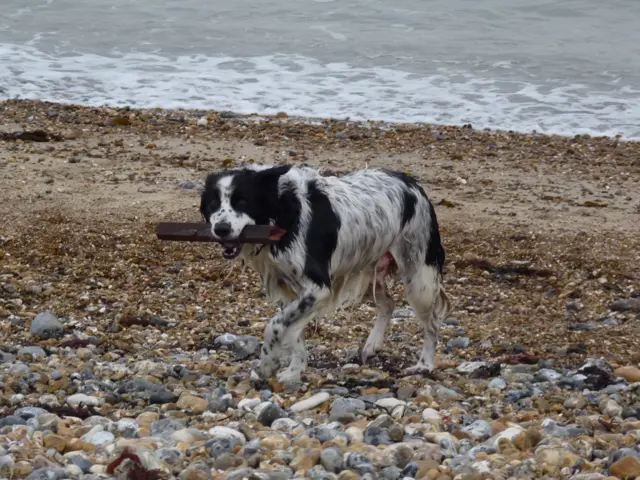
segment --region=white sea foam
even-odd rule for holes
[[[311,58],[293,55],[276,55],[244,58],[193,56],[169,58],[160,55],[126,53],[103,56],[86,54],[57,56],[44,53],[30,45],[0,44],[0,98],[27,98],[93,105],[124,105],[144,107],[213,109],[266,114],[284,111],[296,116],[384,120],[390,122],[423,122],[445,124],[471,123],[476,128],[494,128],[564,134],[621,135],[628,139],[640,139],[640,90],[616,85],[616,78],[612,78],[608,92],[594,92],[584,86],[555,83],[539,84],[511,81],[502,81],[449,69],[446,65],[437,66],[432,75],[419,75],[386,68],[357,68],[344,63],[323,64]],[[508,61],[494,67],[510,69]]]

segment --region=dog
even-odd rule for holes
[[[323,176],[319,171],[307,166],[288,166],[252,165],[208,174],[201,196],[200,210],[215,239],[223,244],[223,257],[230,260],[240,258],[259,273],[267,296],[280,307],[265,329],[260,355],[259,375],[270,379],[288,360],[288,367],[276,375],[281,384],[299,382],[307,366],[308,354],[304,342],[304,329],[309,322],[335,310],[373,297],[376,307],[376,320],[360,354],[364,365],[382,349],[385,332],[394,310],[394,302],[387,288],[387,278],[397,276],[403,281],[406,297],[424,327],[424,342],[419,361],[406,370],[406,374],[419,374],[433,371],[441,321],[449,312],[450,302],[442,284],[445,253],[434,208],[423,188],[410,176],[402,172],[380,168],[359,170],[343,176]],[[252,224],[277,226],[286,231],[277,243],[270,245],[240,244],[239,237],[244,227]]]

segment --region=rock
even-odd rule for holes
[[[640,459],[633,457],[630,456],[622,458],[613,464],[609,469],[609,473],[617,478],[622,479],[634,479],[640,477]]]
[[[594,390],[601,390],[610,385],[615,383],[615,377],[613,373],[613,370],[609,364],[602,359],[589,359],[586,364],[579,368],[577,372],[585,377],[581,380],[587,388]]]
[[[433,425],[439,428],[441,421],[441,417],[438,411],[432,408],[426,408],[422,413],[422,417],[424,421]]]
[[[469,361],[465,361],[456,368],[457,372],[464,374],[470,374],[475,372],[481,368],[486,367],[488,363],[481,361],[474,361],[476,362]]]
[[[231,453],[226,452],[217,457],[214,463],[216,469],[224,471],[240,467],[245,464],[245,461],[240,457]]]
[[[470,344],[470,339],[466,337],[457,337],[450,339],[447,343],[447,347],[451,348],[452,349],[462,349],[467,348]]]
[[[411,462],[414,457],[414,449],[409,444],[403,443],[398,443],[385,448],[382,454],[382,464],[385,466],[394,466],[400,469],[405,468],[408,463]]]
[[[46,449],[52,448],[59,452],[59,453],[63,453],[65,449],[67,442],[63,437],[56,435],[52,434],[50,435],[45,435],[43,439],[44,445]]]
[[[208,403],[206,399],[192,395],[187,394],[183,394],[179,399],[176,405],[178,408],[191,411],[196,414],[200,414],[206,411],[208,407]]]
[[[487,422],[483,420],[477,420],[469,425],[462,428],[461,431],[462,431],[468,434],[473,438],[478,440],[483,441],[491,437],[492,433],[492,429],[491,425]]]
[[[33,336],[45,339],[61,337],[64,332],[64,327],[55,315],[49,312],[45,312],[37,314],[30,326],[29,333]]]
[[[78,454],[68,456],[68,461],[72,464],[78,467],[84,474],[89,473],[92,466],[93,466],[93,462],[88,459],[82,455]]]
[[[633,366],[624,366],[617,368],[614,372],[615,376],[624,378],[626,380],[631,383],[640,382],[640,368]]]
[[[26,478],[26,480],[58,480],[62,479],[66,477],[66,473],[63,469],[59,468],[53,468],[46,467],[33,470]]]
[[[283,435],[271,435],[264,438],[260,441],[260,446],[265,449],[269,451],[280,450],[284,450],[290,447],[290,443],[289,439]]]
[[[151,393],[149,399],[149,403],[154,404],[164,404],[173,403],[177,401],[178,397],[173,393],[169,391],[165,388],[161,388]]]
[[[210,435],[215,438],[229,438],[234,439],[241,445],[243,445],[247,442],[243,434],[236,430],[228,427],[221,426],[217,426],[210,429],[209,432]]]
[[[384,445],[391,444],[392,442],[388,431],[379,427],[371,426],[364,430],[364,442],[367,444],[376,446],[380,445]]]
[[[296,413],[315,408],[320,405],[326,401],[330,398],[330,394],[327,392],[320,392],[310,397],[300,401],[291,406],[290,409],[291,411]]]
[[[343,456],[341,452],[336,448],[327,448],[322,451],[320,455],[320,462],[324,468],[327,472],[338,473],[343,470]]]
[[[66,401],[68,405],[74,408],[77,408],[81,406],[100,406],[103,402],[103,400],[99,398],[79,393],[67,397]]]
[[[18,416],[13,415],[9,415],[9,416],[2,418],[0,418],[0,428],[2,428],[6,426],[19,425],[25,425],[27,424],[26,420]]]
[[[18,350],[17,355],[18,358],[27,360],[31,358],[35,359],[40,358],[46,358],[46,352],[41,347],[33,346],[26,346],[28,347],[23,347]]]
[[[205,446],[211,458],[216,459],[221,455],[225,453],[231,453],[234,449],[239,443],[236,439],[229,437],[220,437],[206,442]]]
[[[499,377],[495,377],[497,378],[492,379],[487,386],[488,388],[502,390],[506,388],[507,386],[507,382],[503,379]]]
[[[12,354],[0,350],[0,364],[5,363],[14,363],[16,359],[16,357]]]
[[[602,414],[608,417],[613,418],[617,417],[621,415],[623,410],[621,406],[617,404],[614,400],[610,399],[603,399],[599,406]]]
[[[364,475],[368,473],[374,473],[374,469],[373,465],[369,459],[365,456],[359,453],[350,453],[346,456],[346,460],[345,464],[347,468],[352,470],[360,475]]]
[[[366,405],[364,401],[358,399],[338,397],[332,403],[330,409],[330,420],[333,421],[341,419],[348,415],[352,415],[359,411],[366,411]]]
[[[406,402],[399,400],[396,398],[389,397],[385,398],[378,399],[375,403],[375,405],[388,411],[392,410],[399,406],[405,406]]]
[[[610,306],[611,311],[624,312],[640,312],[640,298],[633,298],[631,299],[626,299],[614,301]]]
[[[214,347],[218,348],[225,347],[229,349],[235,353],[235,357],[234,360],[243,360],[255,354],[259,351],[260,345],[259,339],[254,336],[242,336],[226,333],[214,339]]]
[[[385,480],[397,480],[401,478],[402,476],[402,469],[399,468],[394,466],[389,466],[391,467],[387,467],[382,470],[382,478]]]
[[[82,441],[95,445],[104,445],[115,441],[115,436],[110,432],[98,430],[93,432],[93,430],[81,437]]]
[[[258,417],[258,421],[264,425],[268,427],[272,426],[273,422],[279,419],[288,417],[286,413],[282,408],[277,405],[273,403],[268,403],[270,404],[262,409]]]

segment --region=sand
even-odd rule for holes
[[[184,299],[185,311],[171,313],[177,320],[186,319],[191,308],[224,303],[230,288],[238,289],[239,276],[220,282],[231,270],[215,245],[165,244],[154,239],[153,226],[158,221],[200,221],[198,185],[210,171],[251,162],[309,164],[339,173],[380,165],[406,171],[421,181],[436,206],[447,254],[447,288],[454,300],[454,317],[471,332],[473,340],[520,346],[538,355],[554,355],[576,346],[577,353],[558,357],[558,362],[579,363],[585,356],[604,355],[621,362],[640,347],[639,322],[633,315],[605,328],[569,331],[570,324],[600,322],[609,315],[612,301],[639,296],[640,280],[640,143],[604,138],[546,136],[429,125],[391,125],[337,121],[309,123],[281,114],[275,117],[238,116],[228,112],[209,112],[88,108],[33,101],[0,102],[4,134],[41,129],[61,137],[60,141],[35,142],[11,140],[8,134],[0,145],[1,245],[4,262],[23,266],[16,281],[42,282],[56,267],[77,268],[76,262],[93,262],[92,269],[126,261],[161,269],[179,262],[196,263],[200,270],[195,286],[196,297]],[[125,285],[111,288],[109,294],[126,296],[121,309],[145,310],[160,314],[167,313],[139,291],[129,291]],[[26,299],[19,305],[0,299],[0,313],[32,314],[64,298]],[[363,341],[371,321],[359,312],[348,314],[353,347]],[[247,271],[247,301],[267,315],[271,307],[255,294],[259,288],[252,273]],[[78,308],[66,303],[59,307],[67,314],[83,314]],[[329,320],[332,328],[342,328],[343,314]],[[210,325],[215,330],[219,320],[211,310]],[[231,328],[235,322],[230,317],[222,323]],[[140,275],[122,268],[120,275]],[[77,273],[78,289],[83,274]],[[133,284],[146,281],[135,277]]]

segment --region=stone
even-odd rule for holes
[[[470,344],[470,339],[466,337],[457,337],[450,339],[447,343],[447,347],[451,348],[452,349],[462,349],[467,348]]]
[[[341,452],[336,448],[329,448],[322,450],[320,456],[320,462],[321,464],[327,472],[338,473],[343,470],[343,456]]]
[[[258,421],[267,427],[271,427],[274,422],[279,419],[288,417],[286,413],[282,408],[277,405],[273,403],[269,403],[267,406],[262,409],[258,417]]]
[[[364,430],[364,442],[367,444],[376,446],[381,445],[386,445],[392,443],[389,432],[385,429],[379,427],[371,426]]]
[[[477,420],[469,425],[462,428],[461,431],[467,433],[473,438],[478,440],[483,441],[489,438],[492,434],[492,426],[487,422],[483,420]]]
[[[115,441],[115,437],[113,433],[99,430],[95,431],[92,430],[80,438],[83,441],[95,445],[104,445]]]
[[[632,298],[630,299],[625,299],[614,301],[610,306],[611,311],[623,312],[640,312],[640,298]]]
[[[59,453],[63,453],[67,444],[67,440],[62,437],[57,435],[52,434],[50,435],[45,435],[43,439],[45,448],[52,448],[59,452]]]
[[[200,414],[206,411],[208,407],[208,401],[203,398],[188,394],[184,394],[183,393],[176,404],[178,408],[191,411],[196,414]]]
[[[245,461],[240,457],[229,452],[225,452],[216,458],[214,464],[216,469],[224,471],[240,467],[245,464]]]
[[[62,479],[66,477],[66,473],[63,469],[59,468],[54,468],[44,467],[32,471],[26,478],[26,480],[58,480]]]
[[[290,447],[290,440],[286,436],[282,435],[271,435],[264,438],[260,441],[260,446],[265,449],[270,451],[279,450],[284,450]]]
[[[30,335],[44,339],[57,338],[63,335],[64,331],[64,327],[57,317],[50,312],[44,312],[37,314],[31,323],[29,331]]]
[[[18,350],[17,355],[18,358],[26,360],[30,359],[45,358],[47,353],[41,347],[33,346],[26,346],[28,347],[23,347]]]
[[[507,386],[507,382],[503,379],[499,377],[497,377],[493,379],[488,383],[487,387],[493,389],[504,390]]]
[[[229,427],[221,426],[217,426],[210,429],[209,432],[210,435],[215,438],[230,438],[235,440],[239,444],[243,446],[246,442],[245,436],[240,432],[236,430]]]
[[[382,453],[382,464],[385,466],[394,466],[402,470],[407,464],[413,460],[414,454],[414,449],[409,444],[403,443],[398,443],[385,448]]]
[[[176,395],[165,388],[161,388],[153,392],[152,392],[149,398],[149,404],[162,404],[175,403],[178,399],[177,395]]]
[[[640,368],[633,366],[624,366],[617,368],[614,372],[615,376],[624,378],[626,380],[631,383],[640,382]]]
[[[297,413],[312,409],[317,407],[328,400],[329,400],[330,396],[329,392],[320,392],[296,403],[290,407],[290,411]]]
[[[345,464],[348,469],[352,470],[360,475],[364,475],[368,473],[373,473],[374,469],[373,465],[369,459],[365,455],[358,453],[350,453],[346,456],[346,460]]]
[[[338,397],[332,403],[330,409],[330,420],[334,421],[339,419],[347,414],[354,414],[359,411],[366,411],[366,406],[365,402],[359,399]]]
[[[103,400],[99,398],[79,393],[67,397],[66,401],[68,405],[74,408],[77,408],[81,406],[100,406],[103,402]]]
[[[442,420],[438,411],[432,408],[425,408],[422,412],[422,419],[426,422],[437,427],[439,427]]]
[[[634,457],[628,456],[622,458],[613,464],[609,469],[609,473],[617,478],[622,479],[634,479],[640,477],[640,459]]]

